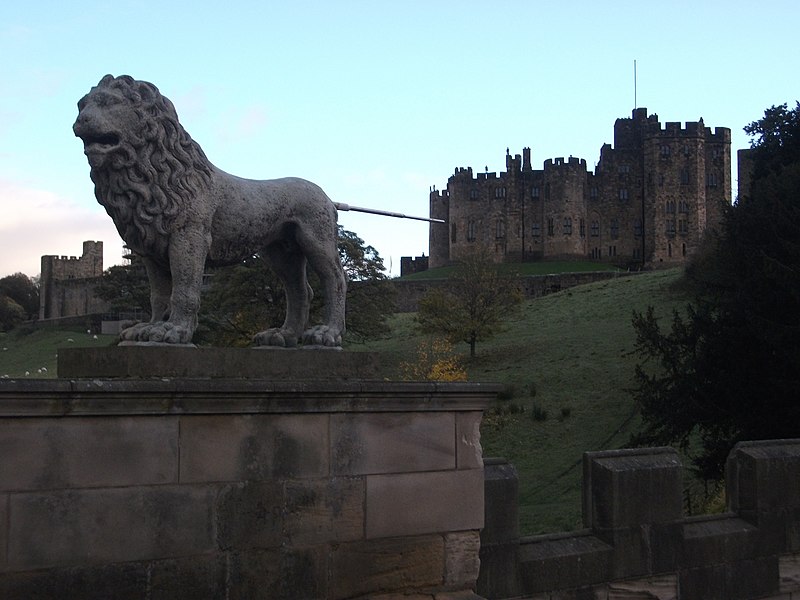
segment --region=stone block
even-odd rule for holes
[[[182,416],[180,423],[181,431],[180,454],[180,482],[201,482],[255,480],[296,477],[307,478],[327,476],[329,471],[328,416],[323,414],[261,415],[236,415]]]
[[[549,595],[549,600],[607,600],[608,594],[608,590],[606,585],[600,585],[596,586],[583,586],[567,590],[558,590]],[[533,596],[534,600],[539,596]]]
[[[527,593],[532,593],[589,586],[608,581],[612,547],[593,535],[560,535],[541,536],[521,544],[519,549],[520,573],[523,589]]]
[[[727,517],[707,517],[700,519],[687,521],[682,527],[682,566],[692,568],[706,565],[726,563],[739,561],[759,555],[758,549],[761,532],[754,526],[739,518]]]
[[[224,600],[278,600],[317,599],[327,598],[328,562],[323,548],[293,549],[285,548],[272,550],[255,550],[233,554],[231,558],[228,585],[228,595]]]
[[[483,414],[482,412],[473,411],[471,412],[456,413],[456,440],[457,468],[462,469],[471,469],[482,468],[483,464],[483,453],[480,441],[480,426]]]
[[[749,600],[771,596],[779,593],[778,557],[763,558],[682,570],[679,574],[679,587],[682,598],[702,598],[706,600]]]
[[[483,527],[484,508],[483,485],[483,470],[470,470],[427,472],[390,475],[367,475],[366,504],[366,535],[368,539],[439,532],[478,530]]]
[[[87,487],[105,487],[172,483],[177,481],[178,453],[177,449],[178,433],[177,418],[163,417],[121,417],[111,418],[88,417],[60,418],[0,419],[0,455],[4,456],[0,464],[0,489],[19,491]]]
[[[608,584],[608,600],[679,600],[678,577],[674,573],[665,575],[660,575],[634,580],[612,582]]]
[[[138,346],[134,345],[96,348],[65,348],[59,350],[58,365],[58,377],[63,378],[146,378],[154,377],[255,378],[274,380],[320,380],[375,379],[378,367],[378,354],[362,352],[334,352],[323,350],[301,349],[285,351],[256,348],[204,348],[161,346]]]
[[[0,571],[4,570],[6,565],[7,559],[8,531],[8,517],[9,497],[5,494],[0,494]]]
[[[480,570],[476,585],[476,589],[479,594],[488,598],[516,598],[522,594],[522,590],[519,575],[519,545],[518,540],[510,543],[502,543],[486,544],[482,542],[480,548]]]
[[[682,499],[681,466],[677,453],[671,448],[639,449],[584,453],[584,473],[583,508],[585,525],[602,535],[610,529],[637,527],[644,524],[655,524],[676,521],[682,517]]]
[[[333,542],[353,541],[364,538],[365,518],[364,498],[365,494],[365,478],[334,478],[329,480],[290,481],[285,484],[285,521],[286,539],[291,546],[302,546]]]
[[[11,495],[9,509],[8,566],[20,570],[74,564],[90,564],[98,560],[108,563],[207,553],[214,549],[213,528],[213,503],[216,490],[210,487],[170,486],[76,490],[45,493],[36,492]]]
[[[790,593],[800,592],[800,555],[796,554],[779,556],[780,591],[783,593]]]
[[[279,547],[284,540],[284,499],[282,483],[271,481],[269,482],[247,482],[224,487],[219,494],[217,502],[217,521],[216,526],[218,546],[221,550],[259,548],[266,549]]]
[[[149,565],[149,591],[148,600],[225,600],[227,584],[227,561],[225,556],[221,554],[211,554],[178,559],[170,559],[155,561]]]
[[[485,460],[484,471],[484,492],[485,516],[484,527],[481,532],[481,538],[482,544],[487,544],[517,540],[519,536],[519,522],[518,477],[515,467],[504,459],[489,458]]]
[[[480,544],[480,537],[478,531],[450,533],[444,536],[445,550],[445,566],[444,585],[451,589],[470,589],[474,587],[478,577],[480,566],[480,558],[479,554]]]
[[[331,415],[331,438],[333,457],[333,474],[338,475],[351,475],[424,471],[452,469],[456,467],[455,434],[455,417],[453,413],[434,412],[426,413],[354,413]]]
[[[0,573],[0,598],[7,600],[106,600],[112,598],[116,600],[140,600],[147,597],[147,571],[145,563],[133,563],[98,565],[7,573]]]
[[[800,440],[777,440],[771,441],[744,442],[736,445],[729,455],[726,467],[726,480],[728,501],[731,509],[745,518],[758,522],[758,513],[784,508],[793,508],[800,507]]]
[[[445,567],[444,539],[439,535],[416,537],[405,537],[348,543],[334,547],[331,558],[331,570],[329,599],[341,599],[391,590],[422,589],[442,586]]]

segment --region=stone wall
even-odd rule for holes
[[[568,288],[620,276],[620,272],[612,271],[599,271],[597,272],[571,273],[521,277],[519,279],[525,299],[536,298]],[[393,279],[391,282],[396,292],[396,312],[417,312],[420,299],[432,288],[447,285],[447,279],[425,279],[417,280]],[[624,276],[633,275],[625,272]]]
[[[478,598],[472,593],[478,573],[479,530],[483,527],[483,474],[479,429],[482,412],[498,386],[385,382],[186,378],[95,379],[0,381],[0,599],[236,599],[393,598],[406,593],[417,599]],[[311,355],[299,350],[292,356],[305,359]],[[259,353],[267,364],[271,353]]]
[[[789,600],[800,598],[800,439],[742,443],[736,446],[729,457],[726,472],[728,513],[688,518],[682,516],[681,466],[677,453],[669,448],[592,452],[584,455],[583,510],[585,531],[520,539],[516,521],[517,486],[515,469],[503,461],[486,461],[486,525],[481,535],[481,571],[477,592],[491,599],[522,597],[528,600],[654,599],[659,600]]]

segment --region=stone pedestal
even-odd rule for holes
[[[361,379],[182,377],[133,378],[129,376],[0,382],[0,598],[248,598],[346,598],[406,594],[440,598],[471,597],[478,574],[479,533],[484,520],[483,471],[479,433],[482,411],[497,393],[497,386],[477,384],[395,383]],[[297,350],[296,360],[312,354]]]

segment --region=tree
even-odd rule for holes
[[[418,328],[427,333],[441,334],[453,342],[460,341],[470,344],[470,358],[476,357],[476,342],[488,340],[501,331],[506,320],[520,304],[522,296],[516,277],[502,272],[491,259],[487,251],[480,249],[466,256],[457,266],[444,287],[432,289],[420,302],[417,318]]]
[[[236,266],[214,270],[210,288],[204,300],[201,316],[200,337],[210,343],[225,345],[248,345],[256,333],[267,327],[282,323],[285,315],[285,299],[283,286],[264,260],[256,254]],[[385,275],[383,261],[376,249],[367,244],[356,234],[338,226],[338,249],[348,283],[346,306],[347,340],[356,341],[380,335],[388,331],[387,319],[394,311],[394,291]],[[312,321],[321,311],[321,298],[312,298],[311,315]],[[313,289],[318,289],[316,273],[309,269],[309,282]]]
[[[132,254],[127,257],[130,263],[126,265],[115,265],[105,270],[98,284],[95,288],[95,295],[99,298],[108,302],[110,312],[138,312],[149,314],[150,308],[150,288],[145,269],[140,257]]]
[[[20,272],[3,277],[0,281],[0,296],[6,297],[22,309],[22,320],[37,318],[39,311],[39,288],[36,282],[26,275]]]
[[[725,215],[721,231],[710,239],[704,253],[687,268],[687,280],[693,285],[694,299],[683,315],[674,313],[670,330],[663,333],[652,310],[634,316],[633,323],[637,336],[637,349],[644,360],[636,368],[637,387],[633,394],[642,409],[643,427],[635,443],[677,443],[690,452],[701,475],[710,480],[722,476],[725,458],[735,441],[796,436],[800,413],[800,249],[800,104],[790,112],[785,105],[767,110],[763,119],[752,123],[744,129],[757,138],[752,141],[753,170],[750,188]]]

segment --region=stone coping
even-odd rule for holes
[[[429,382],[355,381],[329,381],[309,380],[279,381],[263,379],[205,379],[201,378],[111,379],[14,379],[0,380],[0,417],[113,415],[210,414],[283,413],[472,411],[486,409],[502,388],[501,384],[461,382],[453,383]]]

